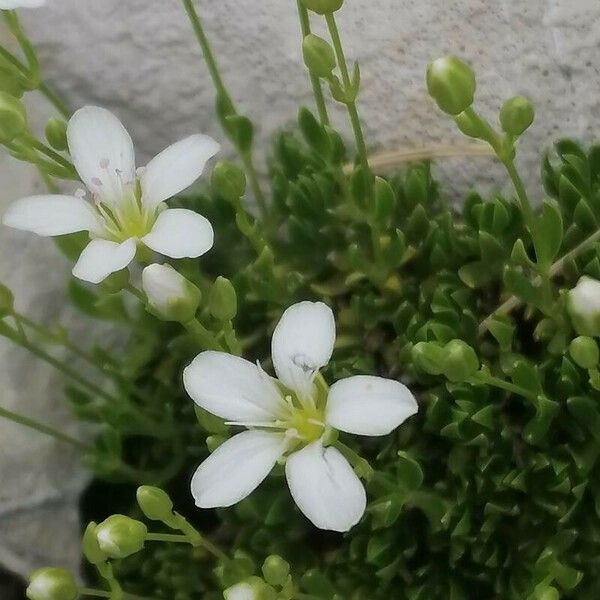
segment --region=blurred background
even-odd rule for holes
[[[457,200],[475,183],[482,190],[505,187],[501,170],[487,157],[463,156],[464,139],[427,96],[424,83],[425,64],[441,54],[452,53],[472,63],[478,78],[477,104],[490,117],[509,95],[523,94],[535,101],[537,120],[522,141],[518,160],[533,198],[541,199],[539,168],[541,154],[556,137],[571,136],[587,142],[600,139],[600,1],[591,0],[346,0],[338,19],[348,58],[360,60],[363,83],[358,103],[372,153],[451,146],[459,156],[438,160],[435,171],[450,199]],[[129,130],[137,147],[138,165],[177,139],[198,131],[223,140],[213,113],[214,92],[179,0],[49,0],[45,8],[22,11],[22,22],[38,49],[46,77],[72,108],[94,103],[115,111]],[[76,568],[79,560],[78,500],[89,479],[70,448],[0,420],[0,599],[18,597],[19,587],[9,573],[23,574],[44,564]],[[257,153],[263,166],[271,133],[293,121],[301,103],[312,107],[310,91],[300,56],[300,39],[295,0],[201,0],[197,1],[226,82],[241,111],[252,118],[257,130]],[[49,241],[4,228],[0,232],[0,280],[14,290],[19,311],[48,323],[60,321],[72,327],[82,340],[100,337],[66,305],[64,290],[70,268]],[[0,404],[54,424],[71,433],[78,433],[61,402],[61,379],[47,367],[0,339]],[[0,214],[13,199],[43,190],[33,170],[0,153]],[[32,127],[40,132],[51,111],[41,98],[28,98]],[[348,133],[343,110],[335,109],[335,123]],[[0,44],[11,47],[7,32],[0,27]],[[315,18],[315,33],[321,31]]]

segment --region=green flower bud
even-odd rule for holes
[[[115,294],[121,292],[129,284],[130,276],[129,270],[126,268],[119,271],[112,273],[99,284],[99,288],[106,294]]]
[[[444,350],[439,344],[432,342],[419,342],[412,348],[412,358],[417,367],[418,367],[427,373],[434,375],[439,375],[443,372]]]
[[[309,34],[303,39],[302,48],[304,62],[309,71],[319,77],[327,79],[331,76],[332,72],[336,65],[336,61],[334,52],[330,44],[323,39],[313,34]]]
[[[237,315],[237,295],[233,284],[226,278],[219,276],[211,287],[209,295],[208,304],[211,315],[221,321],[230,321]]]
[[[501,108],[499,118],[503,131],[510,135],[519,136],[530,127],[534,120],[535,114],[534,107],[528,99],[522,96],[516,96],[506,101]]]
[[[427,86],[429,93],[436,102],[441,110],[451,115],[458,115],[471,106],[473,102],[476,86],[475,75],[469,66],[455,57],[448,56],[437,59],[428,65],[426,76]]]
[[[262,570],[265,580],[270,584],[276,586],[282,586],[286,582],[290,572],[290,565],[284,559],[277,555],[270,555],[265,560],[262,566]]]
[[[584,335],[594,337],[600,336],[600,282],[590,277],[582,276],[574,288],[568,292],[566,307],[574,328],[579,335]]]
[[[17,98],[21,98],[23,94],[23,88],[20,83],[18,78],[12,69],[0,67],[0,91],[5,92],[10,95]]]
[[[25,109],[20,100],[5,92],[0,92],[0,143],[9,143],[24,132],[26,128],[26,114]]]
[[[580,336],[571,341],[569,348],[569,353],[577,365],[585,369],[592,369],[596,368],[600,359],[600,352],[597,343],[593,338],[585,336]]]
[[[201,298],[200,290],[168,264],[152,264],[143,269],[142,276],[142,286],[147,298],[147,305],[150,312],[162,320],[186,323],[193,319],[198,308]]]
[[[302,0],[302,3],[306,8],[315,12],[318,14],[322,15],[334,13],[342,7],[344,0]]]
[[[78,588],[72,575],[67,571],[63,569],[46,567],[34,571],[30,576],[29,584],[26,591],[26,597],[30,600],[75,600],[78,596]]]
[[[243,170],[233,163],[226,161],[220,161],[215,166],[212,172],[211,180],[211,184],[214,190],[223,198],[229,202],[233,203],[237,203],[244,194],[246,189],[246,178]]]
[[[14,297],[10,289],[3,284],[0,283],[0,319],[4,318],[4,317],[13,313],[14,309]]]
[[[68,148],[67,137],[67,122],[63,120],[55,118],[50,118],[47,123],[45,130],[45,135],[48,142],[51,147],[58,151],[63,151]]]
[[[86,528],[82,538],[82,551],[87,560],[94,565],[106,562],[107,558],[106,554],[101,550],[98,542],[96,529],[98,525],[94,522],[90,522]]]
[[[142,486],[137,489],[136,496],[138,504],[146,517],[151,520],[162,521],[168,520],[173,515],[173,504],[169,496],[166,492],[159,488],[151,486]]]
[[[111,559],[121,559],[136,553],[143,548],[147,533],[147,529],[145,524],[141,522],[120,514],[116,514],[109,517],[96,527],[96,535],[99,546],[102,552]]]
[[[451,382],[461,382],[465,381],[479,370],[480,362],[473,348],[461,340],[456,339],[448,342],[444,348],[445,355],[443,366],[443,373]]]

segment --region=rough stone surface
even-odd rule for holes
[[[424,88],[424,71],[427,61],[447,52],[469,59],[478,74],[477,104],[492,119],[503,99],[517,93],[529,96],[537,107],[538,118],[520,147],[519,160],[532,196],[539,198],[539,151],[559,135],[594,140],[600,128],[599,3],[595,0],[436,0],[425,2],[402,0],[347,0],[339,20],[348,56],[361,62],[363,81],[360,106],[370,146],[374,151],[418,147],[435,143],[456,144],[464,141],[449,121],[433,105]],[[48,0],[47,8],[23,13],[23,20],[36,43],[48,78],[73,107],[92,102],[115,110],[131,130],[142,162],[172,141],[197,130],[222,138],[212,112],[214,93],[178,0]],[[224,76],[241,109],[256,121],[259,146],[263,147],[273,131],[291,121],[299,104],[312,102],[299,55],[299,36],[294,0],[201,0],[207,31],[211,34]],[[69,451],[0,422],[0,560],[13,569],[24,570],[46,561],[74,563],[77,552],[74,498],[83,481]],[[0,236],[0,278],[16,288],[20,306],[45,319],[72,318],[63,306],[62,286],[68,268],[50,243],[27,235],[4,230]],[[1,342],[0,347],[0,380],[5,404],[64,423],[56,378],[45,368]],[[456,197],[475,181],[485,186],[504,185],[501,170],[488,158],[455,158],[442,161],[435,169]],[[0,210],[13,198],[37,189],[35,174],[4,157],[0,159]],[[335,122],[348,132],[344,111],[334,108]],[[43,123],[43,103],[33,106],[34,124]],[[19,507],[19,515],[10,512],[11,506]]]

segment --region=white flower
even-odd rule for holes
[[[318,372],[331,358],[335,340],[335,324],[332,311],[324,303],[300,302],[285,310],[274,332],[272,342],[272,360],[278,379],[271,378],[260,367],[236,356],[214,351],[202,352],[184,371],[184,384],[188,393],[199,406],[233,425],[245,426],[249,429],[234,436],[216,449],[197,469],[191,484],[197,506],[204,508],[231,506],[246,497],[264,480],[278,460],[287,455],[285,471],[291,493],[300,510],[319,528],[345,532],[360,520],[366,507],[366,494],[363,486],[344,456],[335,447],[324,447],[322,437],[327,427],[358,435],[379,436],[388,434],[418,410],[415,398],[405,386],[397,381],[371,376],[353,376],[338,381],[328,389]]]
[[[12,10],[20,8],[30,8],[39,7],[45,4],[47,0],[0,0],[0,10]]]
[[[576,286],[568,292],[567,301],[567,309],[573,323],[575,329],[579,335],[585,335],[595,337],[600,336],[600,281],[594,279],[583,275],[579,280]]]
[[[171,258],[196,258],[209,250],[213,243],[213,230],[207,219],[191,210],[166,208],[165,201],[191,185],[201,174],[207,161],[219,151],[219,145],[209,137],[199,134],[188,137],[166,148],[136,175],[134,151],[132,140],[120,121],[110,111],[92,106],[79,109],[70,119],[67,130],[68,146],[75,168],[88,189],[93,202],[88,202],[79,195],[47,195],[24,198],[13,203],[4,215],[3,223],[11,227],[33,232],[43,236],[54,236],[89,230],[92,239],[73,268],[73,274],[83,280],[98,284],[112,273],[126,268],[134,258],[138,243]]]
[[[224,596],[225,600],[255,600],[257,596],[252,586],[248,583],[240,583],[231,587],[224,591]]]

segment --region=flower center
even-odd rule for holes
[[[323,411],[311,405],[304,405],[300,407],[294,405],[291,410],[290,417],[282,423],[282,427],[288,430],[294,430],[303,442],[308,443],[315,441],[321,437],[325,428]]]
[[[132,191],[128,191],[117,201],[110,207],[103,203],[99,202],[95,206],[104,221],[105,231],[108,238],[119,243],[131,238],[138,239],[149,233],[156,220],[156,215],[155,211],[149,211],[144,208],[138,195]]]

